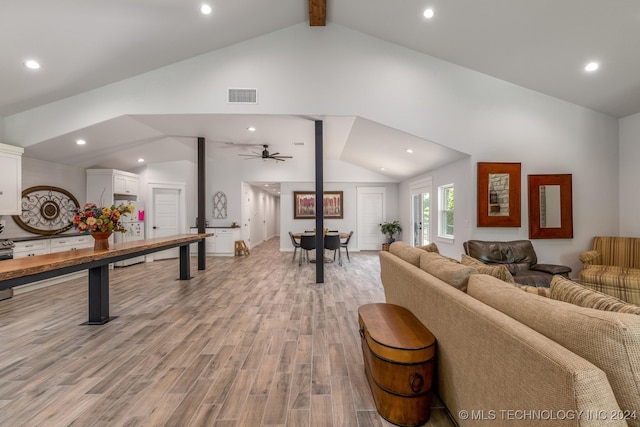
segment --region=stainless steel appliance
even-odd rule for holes
[[[8,239],[0,239],[0,261],[13,259],[13,249],[15,245],[14,242]],[[13,294],[13,287],[8,289],[0,290],[0,300],[12,298]]]
[[[13,249],[15,245],[13,241],[8,239],[0,239],[0,261],[3,260],[13,259]]]

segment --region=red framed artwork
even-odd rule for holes
[[[315,192],[296,191],[294,194],[294,219],[308,219],[315,218],[316,207]],[[331,219],[343,219],[343,191],[326,191],[323,195],[323,208],[324,218]]]

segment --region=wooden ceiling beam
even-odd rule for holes
[[[309,8],[309,22],[310,26],[326,26],[326,0],[308,0]]]

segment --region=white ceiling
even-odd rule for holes
[[[419,51],[619,118],[640,112],[640,2],[633,0],[615,0],[605,3],[599,0],[400,0],[352,0],[337,2],[328,0],[327,20]],[[0,115],[7,116],[175,62],[308,20],[307,0],[209,0],[214,12],[207,17],[198,13],[199,0],[55,0],[1,0],[0,13]],[[307,155],[293,141],[305,141],[307,149],[313,142],[313,127],[309,118],[265,116],[261,117],[201,116],[133,116],[121,117],[26,149],[29,156],[55,161],[72,161],[79,165],[130,169],[138,165],[123,164],[142,156],[150,163],[163,152],[177,158],[176,145],[191,159],[189,141],[174,135],[205,136],[211,142],[213,155],[222,157],[251,149],[241,145],[270,143],[270,150],[284,154]],[[387,137],[422,150],[435,150],[434,163],[450,161],[462,155],[434,144],[356,117],[324,117],[326,133],[333,135],[326,154],[376,171],[384,164],[388,176],[401,180],[427,169],[426,154],[390,156],[384,142]],[[106,143],[109,149],[91,148],[73,155],[69,137],[79,135]],[[26,70],[21,63],[31,57],[43,63],[40,71]],[[589,74],[582,70],[585,64],[593,59],[602,63],[599,71]],[[246,135],[246,120],[251,118],[261,130],[260,135]],[[433,7],[437,15],[429,22],[420,14],[427,5]],[[110,155],[115,145],[121,145],[117,156]],[[235,142],[234,148],[223,142]]]

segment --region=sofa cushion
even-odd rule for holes
[[[542,287],[531,286],[525,285],[521,285],[517,283],[513,283],[517,288],[526,292],[541,296],[543,297],[550,298],[550,288]]]
[[[587,288],[580,284],[560,276],[554,276],[551,283],[551,290],[550,297],[553,299],[570,303],[583,307],[616,312],[627,313],[640,315],[640,306],[631,304],[609,295]]]
[[[468,279],[471,274],[478,273],[474,267],[464,265],[453,259],[431,252],[423,252],[420,258],[420,268],[430,274],[464,292],[466,292]]]
[[[596,365],[606,373],[619,405],[623,411],[637,411],[640,400],[640,317],[630,314],[610,312],[580,307],[575,305],[522,292],[510,285],[487,275],[474,275],[469,279],[468,294],[530,327]],[[628,419],[629,426],[640,427],[640,420]]]
[[[415,266],[418,267],[420,266],[420,257],[425,251],[411,246],[401,241],[396,241],[390,244],[389,251],[390,253]]]
[[[638,255],[640,252],[640,238],[628,237],[595,236],[592,245],[592,250],[596,251],[601,255],[600,264],[631,268],[640,268],[640,258]]]
[[[488,274],[495,277],[508,283],[515,283],[514,279],[512,275],[507,268],[503,265],[487,265],[476,259],[465,254],[461,254],[461,264],[474,267],[479,273],[484,274]]]

